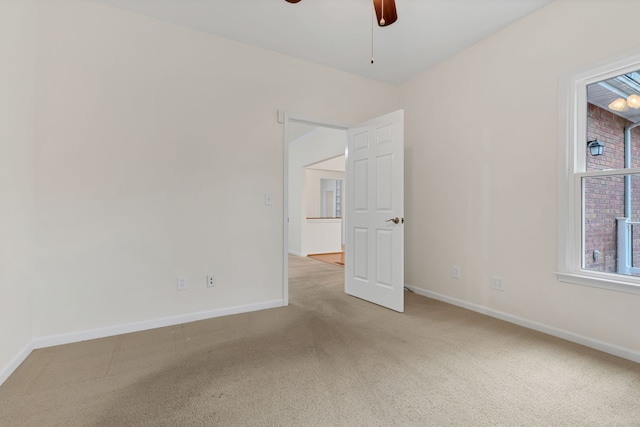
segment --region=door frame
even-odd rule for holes
[[[283,306],[288,306],[289,302],[289,277],[288,273],[289,237],[289,208],[289,176],[288,172],[289,168],[289,137],[289,123],[296,123],[305,124],[322,127],[337,129],[347,131],[351,125],[343,122],[323,119],[302,114],[284,112],[282,117],[283,119],[283,144],[284,148],[283,171],[283,252],[283,287],[282,296]],[[347,171],[345,169],[345,183],[344,188],[346,188],[346,179]],[[346,148],[344,156],[348,155]],[[343,223],[345,220],[345,214],[343,214]],[[349,249],[345,245],[345,252]]]

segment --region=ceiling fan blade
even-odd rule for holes
[[[396,9],[395,0],[373,0],[373,3],[377,17],[378,25],[382,27],[390,25],[397,21],[397,13]]]

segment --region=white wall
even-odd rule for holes
[[[321,217],[321,198],[322,196],[321,179],[343,180],[344,184],[345,172],[322,170],[307,168],[305,172],[305,187],[304,191],[306,203],[306,208],[303,215],[307,217]]]
[[[406,280],[409,284],[459,301],[499,311],[630,350],[640,357],[640,296],[557,282],[555,277],[557,253],[557,159],[559,127],[559,81],[564,75],[587,65],[640,46],[637,33],[640,2],[624,1],[586,1],[558,0],[402,86],[402,101],[406,115]],[[488,279],[493,273],[505,278],[506,292],[491,291]],[[462,267],[462,280],[451,279],[453,264]]]
[[[0,88],[0,173],[3,196],[0,253],[0,369],[11,363],[32,338],[66,333],[282,298],[282,127],[275,120],[278,108],[353,124],[404,106],[406,125],[406,282],[431,291],[640,352],[640,297],[561,283],[556,280],[556,155],[558,131],[558,79],[573,69],[639,46],[635,32],[640,3],[628,1],[584,1],[559,0],[397,89],[382,84],[87,1],[57,0],[36,3],[37,29],[31,28],[29,3],[0,1]],[[489,290],[489,274],[505,277],[506,293]],[[175,292],[177,274],[189,275],[189,290]],[[218,287],[207,290],[203,283],[207,273],[217,274]],[[451,265],[462,266],[462,280],[451,279]],[[264,207],[264,193],[274,194],[274,207]],[[34,224],[36,253],[31,257]],[[458,99],[474,100],[460,107]]]
[[[301,256],[306,256],[303,247],[303,228],[306,221],[307,202],[305,193],[306,183],[306,176],[305,167],[326,159],[334,158],[345,153],[347,141],[347,131],[321,127],[297,138],[289,144],[288,186],[289,196],[289,253]]]
[[[307,219],[303,221],[303,247],[302,245],[303,254],[309,255],[314,254],[336,253],[342,251],[342,219],[338,218],[332,219]]]
[[[302,225],[302,254],[313,254],[339,252],[342,250],[342,219],[307,219],[310,217],[321,217],[321,179],[340,179],[344,181],[344,172],[313,169],[306,168],[305,173],[305,180],[304,197],[306,204],[303,214]]]
[[[39,3],[38,40],[38,153],[36,157],[37,269],[39,284],[34,297],[34,336],[49,336],[214,309],[282,300],[282,235],[283,130],[276,120],[277,109],[332,119],[357,122],[395,108],[396,88],[88,1],[55,1]],[[176,292],[177,275],[189,276],[188,291]],[[215,289],[206,289],[204,277],[211,272],[218,277]],[[264,206],[264,193],[273,194],[273,207]]]
[[[1,1],[0,6],[0,213],[0,384],[28,353],[32,335],[30,292],[33,282],[31,272],[34,267],[32,260],[33,250],[34,147],[35,91],[35,43],[33,6],[27,1]]]

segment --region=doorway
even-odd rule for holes
[[[344,213],[340,208],[340,219],[336,218],[336,192],[334,187],[332,199],[327,201],[326,191],[322,191],[322,179],[335,178],[335,171],[322,173],[327,167],[317,165],[345,155],[348,125],[343,123],[316,119],[285,112],[283,120],[284,130],[284,231],[283,300],[285,306],[289,304],[288,255],[305,256],[326,247],[327,242],[319,242],[320,246],[311,246],[303,239],[313,237],[309,235],[327,236],[327,232],[334,234],[338,232],[338,251],[343,250],[344,237]],[[309,178],[314,180],[310,188],[317,187],[317,197],[310,194],[308,204],[304,187],[306,182],[308,165],[313,168]],[[322,209],[328,202],[335,218],[330,218],[322,216]],[[317,205],[318,214],[307,214],[307,204],[311,210]],[[341,198],[345,197],[341,189],[346,187],[343,181],[340,185]],[[336,243],[332,237],[331,242]]]
[[[346,170],[343,193],[347,200],[342,214],[345,224],[345,293],[399,312],[404,311],[404,190],[404,110],[398,110],[369,120],[354,127],[339,123],[312,119],[287,113],[283,114],[284,140],[284,190],[283,305],[289,304],[288,259],[292,244],[296,244],[300,236],[295,235],[301,228],[291,224],[301,219],[301,203],[291,203],[290,196],[299,192],[290,176],[301,172],[290,164],[292,145],[297,135],[312,134],[320,130],[347,133]],[[320,144],[316,147],[323,150],[328,145]]]

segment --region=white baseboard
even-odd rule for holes
[[[36,337],[4,367],[0,371],[0,386],[15,371],[34,349],[44,348],[54,346],[95,339],[175,325],[218,317],[280,307],[284,306],[282,299],[257,303],[179,315],[118,325],[51,336]]]
[[[582,345],[629,360],[640,363],[640,352],[629,349],[554,327],[543,324],[479,305],[409,285],[404,285],[409,289],[415,293],[426,297],[441,301],[502,320],[544,333]]]
[[[283,306],[283,300],[280,299],[253,304],[244,305],[192,313],[136,322],[132,323],[75,332],[65,334],[37,337],[33,339],[34,349],[44,348],[54,346],[124,334],[175,325],[229,315],[238,314]]]
[[[22,350],[17,353],[14,357],[7,365],[0,369],[0,385],[2,385],[9,377],[24,361],[30,354],[34,348],[33,346],[33,342],[29,342]]]
[[[294,255],[300,257],[305,257],[309,254],[302,254],[304,253],[289,250],[288,252],[290,255]]]

